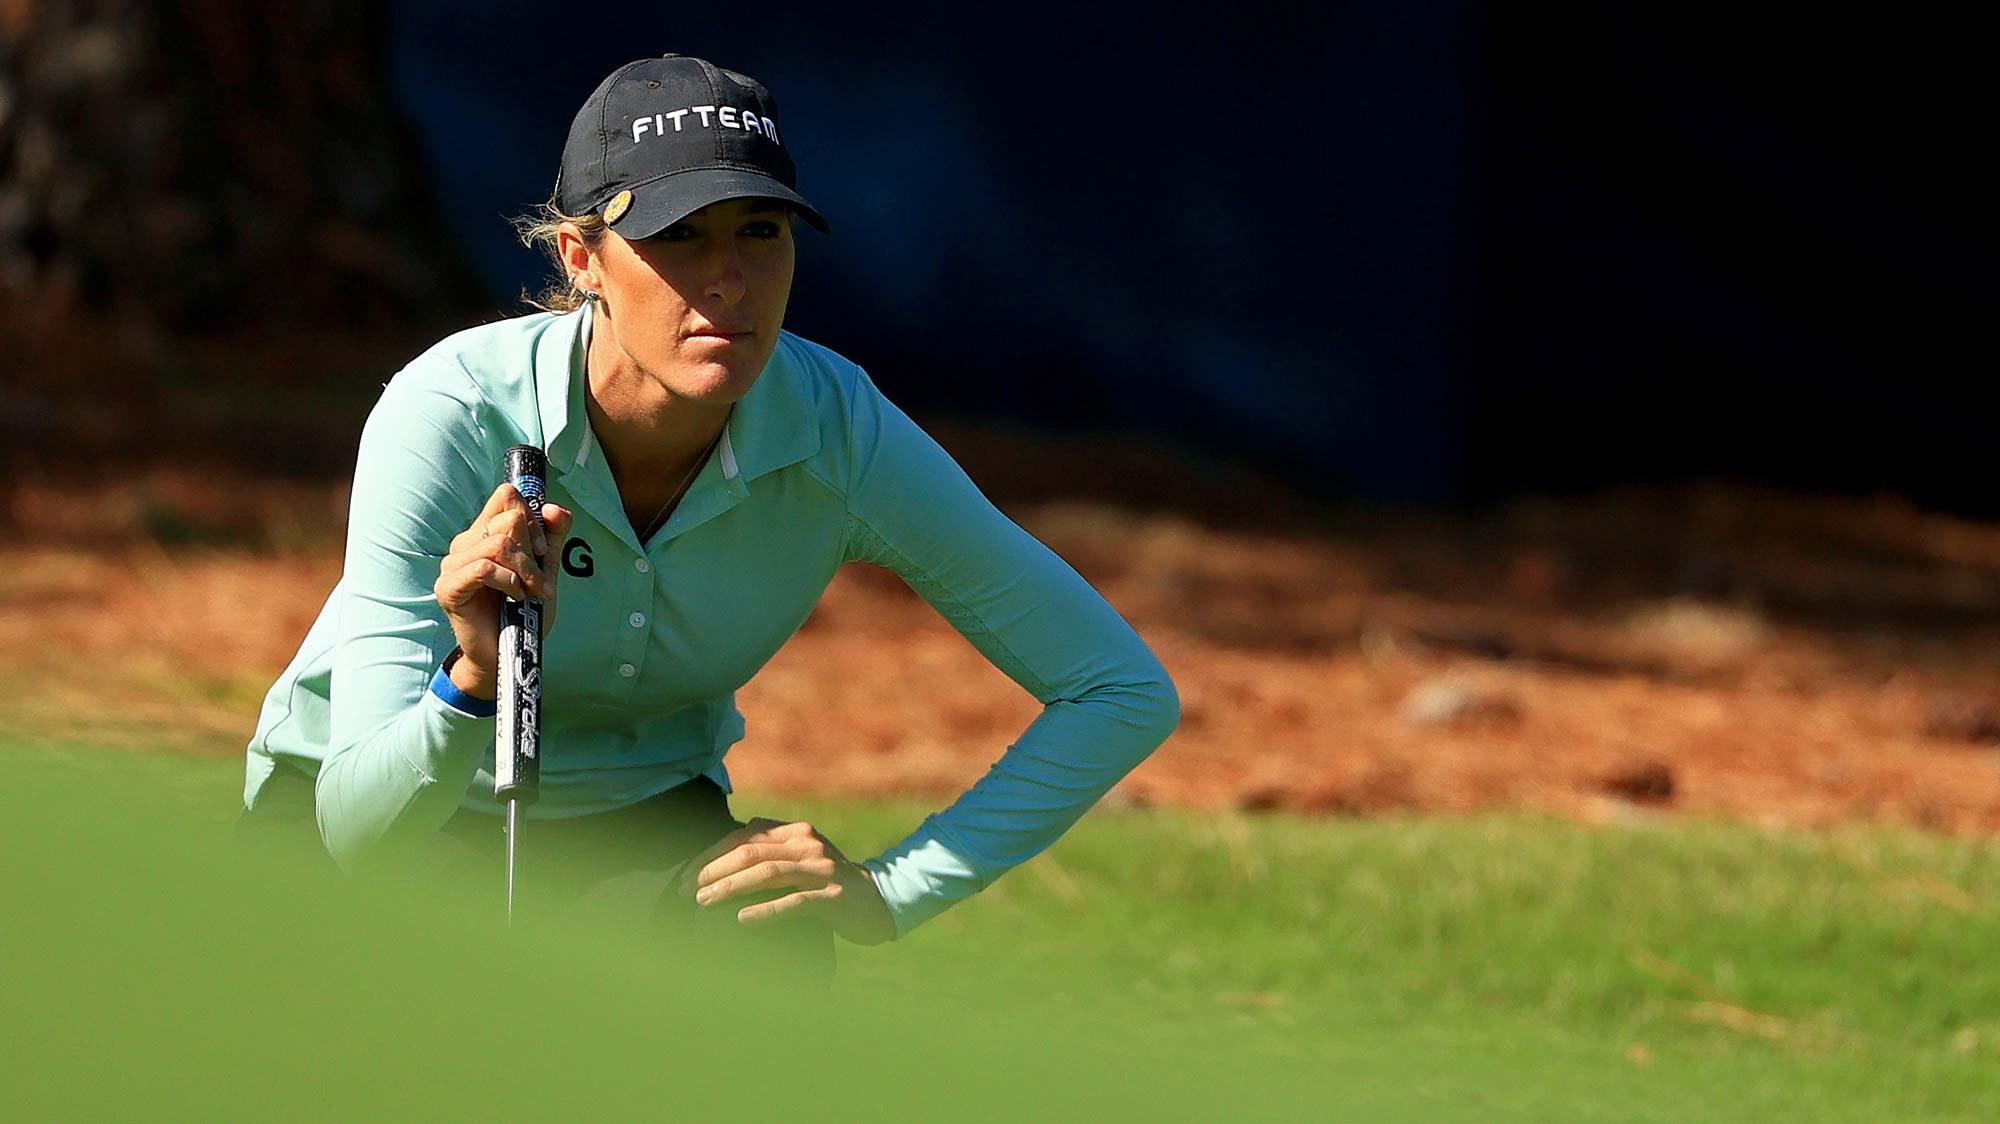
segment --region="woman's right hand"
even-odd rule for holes
[[[557,608],[557,576],[561,566],[549,546],[564,543],[573,520],[572,512],[551,503],[542,506],[542,527],[537,527],[524,498],[510,482],[498,486],[473,524],[452,540],[433,590],[463,653],[449,672],[455,685],[474,697],[490,701],[497,696],[498,642],[502,596],[543,601],[543,636],[552,628]]]

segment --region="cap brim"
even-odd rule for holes
[[[672,174],[634,188],[631,205],[609,226],[628,241],[651,237],[703,207],[731,198],[775,198],[791,204],[811,225],[823,233],[830,233],[826,220],[803,197],[774,178],[757,172],[710,168]]]

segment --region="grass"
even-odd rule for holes
[[[296,859],[245,856],[226,831],[241,778],[235,764],[73,745],[1,748],[11,780],[0,806],[10,857],[0,877],[0,950],[17,973],[0,1033],[13,1114],[23,1118],[300,1119],[809,1115],[816,1119],[1779,1120],[1993,1120],[2000,1115],[2000,845],[1877,828],[1792,834],[1700,822],[1597,828],[1524,816],[1348,820],[1099,809],[1044,855],[902,942],[875,949],[846,948],[831,994],[783,993],[586,920],[502,930],[493,921],[498,885],[357,890],[300,877]],[[890,843],[932,807],[738,796],[737,813],[808,818],[852,855]]]

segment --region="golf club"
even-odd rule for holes
[[[537,800],[539,784],[540,696],[542,605],[538,599],[517,600],[509,597],[503,599],[499,645],[495,759],[495,800],[505,804],[507,919],[512,922],[516,884],[516,860],[523,809]],[[503,473],[526,500],[532,519],[540,526],[546,464],[544,452],[533,445],[515,445],[504,453]]]

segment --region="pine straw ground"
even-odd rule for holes
[[[1454,813],[1521,805],[1588,820],[1683,813],[1788,825],[1887,820],[1962,834],[2000,832],[2000,527],[1922,514],[1892,500],[1817,500],[1713,489],[1622,493],[1588,500],[1523,504],[1478,517],[1349,512],[1308,514],[1263,491],[1256,503],[1178,492],[1183,509],[1224,513],[1211,523],[1118,500],[1057,500],[1066,472],[992,487],[1008,512],[1078,567],[1148,640],[1176,678],[1185,711],[1180,731],[1112,793],[1112,801],[1361,814],[1400,809]],[[337,577],[345,488],[161,471],[86,488],[25,481],[13,502],[22,538],[0,586],[0,667],[14,686],[12,722],[25,736],[224,755],[241,752],[263,691],[289,658]],[[849,566],[802,631],[739,696],[751,733],[729,758],[739,785],[764,792],[897,793],[943,799],[975,781],[1038,707],[887,572]],[[982,483],[1005,457],[973,434],[945,438]],[[1130,495],[1150,489],[1143,466],[1120,474]]]

